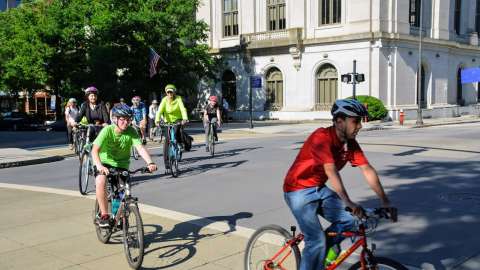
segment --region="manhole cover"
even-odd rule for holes
[[[450,203],[461,204],[465,204],[473,206],[480,206],[480,193],[475,193],[461,192],[459,193],[447,193],[441,194],[439,195],[440,199],[446,202]]]

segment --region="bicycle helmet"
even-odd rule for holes
[[[165,92],[169,92],[167,91],[169,90],[173,91],[174,94],[176,92],[176,88],[174,84],[169,84],[165,86]]]
[[[211,101],[218,102],[218,100],[217,96],[210,96],[209,99]]]
[[[85,94],[86,95],[88,96],[90,94],[98,94],[98,89],[96,88],[97,87],[91,86],[87,88],[86,87]]]
[[[112,115],[116,117],[125,117],[132,118],[133,116],[133,112],[130,107],[124,104],[118,104],[114,106],[112,110]]]
[[[71,98],[67,101],[70,103],[77,103],[77,100],[75,98]]]
[[[343,115],[349,117],[363,117],[368,116],[368,112],[364,105],[362,104],[358,101],[354,99],[338,99],[340,100],[336,100],[332,107],[331,112],[332,116],[335,118],[336,116]]]

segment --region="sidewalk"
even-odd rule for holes
[[[97,240],[92,219],[92,209],[95,202],[90,198],[77,196],[73,194],[69,196],[43,192],[38,192],[15,189],[0,188],[0,209],[4,217],[0,221],[0,269],[18,270],[29,269],[129,269],[123,249],[121,232],[115,233],[108,244],[103,244]],[[144,225],[145,253],[143,269],[193,269],[204,270],[243,269],[243,253],[248,239],[235,232],[229,232],[229,226],[224,222],[213,223],[209,220],[201,218],[187,222],[183,222],[151,214],[155,209],[140,205]],[[223,228],[224,231],[210,228]]]
[[[261,137],[301,134],[308,134],[320,127],[326,127],[331,125],[331,121],[327,120],[303,121],[290,121],[269,120],[265,121],[253,121],[253,129],[250,128],[250,122],[235,122],[225,124],[220,130],[220,140],[225,141],[244,138]],[[38,149],[31,151],[18,148],[0,148],[0,169],[9,167],[22,166],[57,161],[67,157],[73,157],[75,153],[66,146],[61,147]],[[451,125],[469,123],[476,123],[480,122],[480,117],[472,115],[468,115],[454,118],[446,118],[424,119],[424,125],[420,126],[416,126],[416,120],[406,120],[403,126],[396,122],[385,122],[375,121],[364,123],[362,131],[392,129],[404,129],[426,127],[445,125]],[[187,131],[194,139],[194,144],[203,144],[204,140],[203,127],[201,123],[192,123],[188,126]],[[148,148],[162,147],[159,143],[153,142],[147,144]]]

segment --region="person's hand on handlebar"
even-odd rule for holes
[[[97,167],[97,172],[100,174],[104,175],[108,175],[110,172],[108,168],[102,165],[98,166]]]
[[[352,215],[353,215],[361,219],[366,218],[366,214],[364,209],[361,206],[354,203],[350,203],[347,208],[348,211],[351,211]]]
[[[153,163],[149,163],[147,166],[148,169],[150,173],[151,173],[157,170],[158,169],[156,164],[152,162]]]

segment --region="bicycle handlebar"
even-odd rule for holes
[[[133,170],[119,170],[115,168],[108,168],[109,170],[109,176],[116,176],[121,175],[125,177],[131,175],[141,172],[143,174],[147,173],[151,173],[148,167],[143,167]],[[96,168],[94,169],[98,172],[97,173],[101,174],[103,173],[99,172]]]

